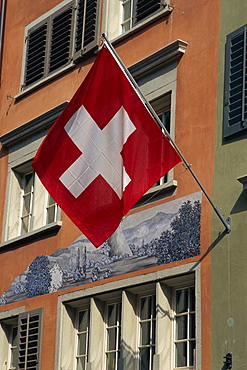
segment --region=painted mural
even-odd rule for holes
[[[67,248],[59,249],[49,256],[43,255],[37,256],[24,272],[15,278],[12,284],[0,297],[0,306],[16,301],[49,293],[75,286],[146,268],[189,258],[200,254],[200,229],[201,207],[201,191],[190,195],[126,217],[113,235],[97,249],[82,235]]]

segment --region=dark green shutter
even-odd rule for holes
[[[70,61],[71,55],[70,56],[71,44],[72,21],[73,19],[73,10],[71,6],[70,8],[63,12],[57,16],[52,20],[51,35],[50,57],[49,64],[49,72],[52,72],[63,66],[67,65]]]
[[[100,1],[94,0],[79,0],[77,8],[76,28],[75,35],[75,59],[86,53],[88,51],[93,49],[97,47],[98,39],[98,21],[99,5]]]
[[[223,137],[225,138],[236,133],[242,132],[243,130],[247,128],[247,89],[246,58],[247,60],[246,51],[246,32],[247,30],[245,25],[227,36],[225,67],[225,90],[224,113],[224,120]]]
[[[162,1],[160,0],[148,0],[150,1],[144,0],[138,0],[136,1],[135,12],[135,23],[137,23],[144,19],[150,15],[161,9],[162,5]]]
[[[36,29],[30,32],[27,39],[27,57],[26,61],[25,80],[25,86],[28,86],[37,81],[38,81],[44,77],[45,71],[46,48],[47,38],[47,23],[44,23]]]

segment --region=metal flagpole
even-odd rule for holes
[[[112,45],[103,32],[102,37],[115,58],[134,87],[145,105],[159,126],[164,130],[165,134],[176,150],[180,156],[184,163],[186,167],[190,172],[199,186],[211,205],[217,215],[225,227],[228,234],[231,230],[231,218],[229,217],[225,219],[221,213],[214,204],[199,180],[184,156],[176,144],[173,140],[166,128],[151,105],[144,96],[135,80],[129,71],[124,64]]]

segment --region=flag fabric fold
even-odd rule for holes
[[[33,167],[46,189],[61,208],[95,246],[100,246],[115,231],[122,219],[140,198],[163,176],[181,160],[178,154],[152,117],[121,67],[108,47],[104,46],[99,53],[91,69],[72,99],[51,128],[38,150],[33,162]]]

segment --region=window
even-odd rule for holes
[[[247,41],[247,24],[227,36],[226,46],[225,75],[225,91],[224,116],[223,137],[226,138],[233,134],[241,132],[247,128],[247,73],[246,75],[247,61],[246,49]]]
[[[77,0],[67,1],[67,0],[62,3],[40,18],[26,27],[25,46],[25,62],[22,86],[22,90],[48,77],[70,65],[79,57],[97,47],[98,37],[98,17],[99,1],[95,0]]]
[[[118,0],[120,1],[112,0],[108,0],[105,5],[105,9],[102,28],[106,33],[110,41],[111,40],[135,29],[141,28],[143,26],[147,23],[152,21],[158,17],[166,16],[170,14],[173,8],[170,5],[170,0]]]
[[[60,217],[62,212],[57,205],[45,189],[37,176],[32,169],[32,161],[38,148],[50,127],[67,104],[66,102],[55,108],[0,137],[0,141],[8,150],[8,172],[4,218],[3,239],[0,246],[18,242],[22,239],[31,237],[38,232],[53,231],[61,226]]]
[[[76,322],[77,324],[77,344],[76,365],[76,370],[85,370],[88,359],[89,334],[89,311],[88,309],[84,309],[80,310],[80,308],[77,312]]]
[[[166,5],[164,1],[156,0],[147,1],[145,0],[122,0],[123,12],[123,21],[121,25],[122,27],[122,32],[125,32],[132,28],[134,25],[146,18],[152,14],[156,13],[163,9],[164,9],[165,5]]]
[[[158,115],[158,116],[160,120],[163,124],[168,132],[169,134],[171,131],[171,92],[168,93],[152,102],[151,103],[152,106]],[[167,174],[158,181],[154,186],[154,187],[158,186],[165,185],[170,181],[172,180],[172,171],[169,171],[171,172]]]
[[[140,308],[139,309],[139,363],[140,361],[139,368],[141,370],[149,370],[153,369],[153,358],[155,351],[155,335],[156,329],[155,331],[156,323],[156,302],[155,295],[148,295],[150,296],[141,297],[139,301]]]
[[[104,293],[101,286],[94,286],[87,291],[83,290],[63,295],[59,298],[59,317],[58,336],[60,340],[57,344],[57,370],[64,367],[79,370],[91,368],[108,370],[129,369],[141,370],[186,369],[195,369],[195,355],[197,349],[195,332],[196,322],[195,293],[194,282],[194,274],[189,274],[164,279],[160,281],[150,281],[140,284],[140,277],[133,278],[133,282],[122,281],[122,289],[119,289],[119,281],[104,284]],[[81,315],[81,323],[78,327],[78,315]],[[89,331],[89,315],[90,317],[90,334]],[[77,367],[75,367],[75,357],[77,362]],[[142,279],[147,278],[143,274]],[[87,304],[87,309],[83,308]]]
[[[10,363],[9,370],[13,370],[17,369],[17,360],[18,356],[17,349],[17,344],[18,344],[17,340],[18,326],[12,325],[14,326],[10,326]]]
[[[6,369],[11,370],[23,369],[24,370],[39,370],[40,368],[41,333],[42,319],[42,309],[32,311],[19,313],[14,316],[9,311],[9,317],[6,318],[0,321],[0,336],[1,348],[0,355],[1,363],[6,363]],[[14,312],[21,309],[13,309]],[[5,357],[3,362],[1,356]],[[2,313],[3,316],[6,313]]]
[[[121,322],[121,307],[120,303],[113,303],[107,304],[106,315],[106,370],[118,370],[118,362],[120,354],[120,344]]]
[[[175,342],[174,340],[175,348],[175,368],[186,368],[191,367],[192,369],[195,365],[195,345],[196,343],[195,336],[195,289],[193,285],[193,287],[179,289],[175,291]]]
[[[15,208],[15,212],[10,215],[9,219],[10,221],[7,235],[7,239],[24,235],[43,226],[51,224],[55,222],[57,218],[57,205],[44,188],[39,179],[32,169],[31,162],[28,162],[11,170],[12,184],[12,189],[10,203],[10,207]]]

